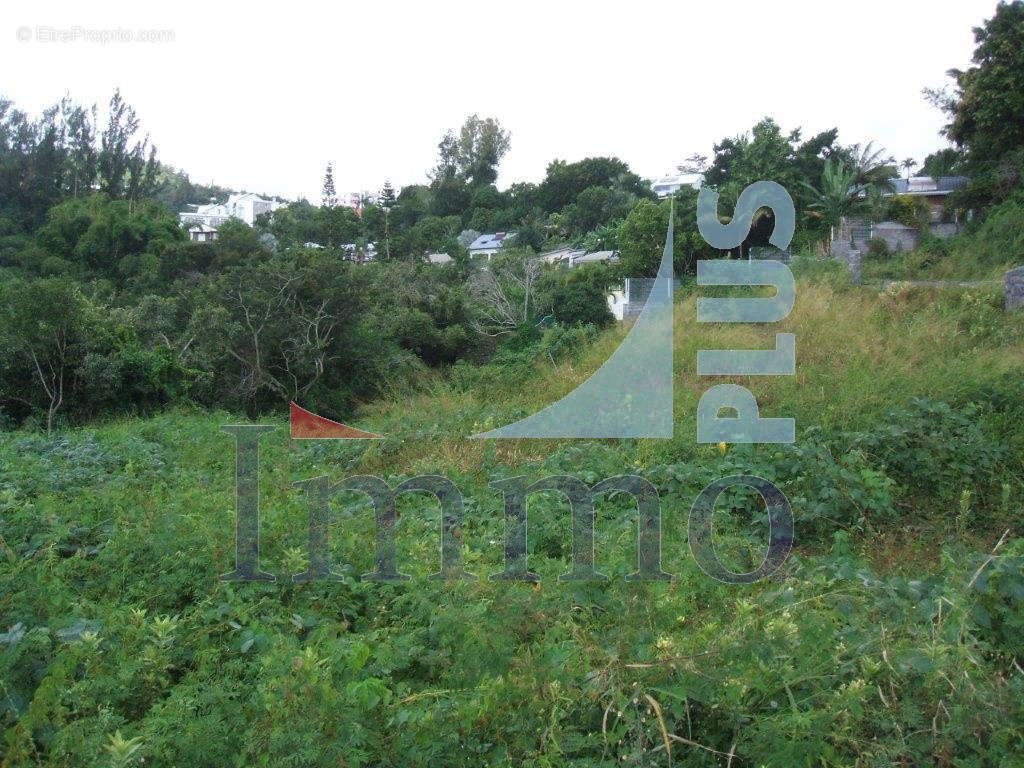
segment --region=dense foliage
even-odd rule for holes
[[[995,332],[972,338],[959,331],[966,312],[950,297],[908,292],[872,295],[840,282],[828,289],[817,274],[814,285],[801,281],[793,331],[817,342],[797,388],[771,381],[758,398],[795,415],[803,427],[794,446],[697,446],[689,435],[670,441],[575,441],[536,447],[487,445],[461,437],[516,413],[513,391],[543,402],[567,377],[569,386],[599,363],[618,336],[563,339],[560,326],[483,366],[461,365],[459,381],[428,396],[397,397],[360,411],[360,422],[388,436],[381,444],[295,443],[284,424],[262,442],[262,565],[280,578],[274,585],[218,583],[234,561],[232,440],[217,429],[235,415],[180,411],[47,437],[24,430],[1,438],[0,595],[0,720],[4,759],[9,765],[221,765],[661,765],[776,764],[992,764],[1018,750],[1024,731],[1021,619],[1024,614],[1024,544],[1018,535],[1022,498],[1024,335],[1015,317],[997,315]],[[544,578],[538,586],[487,581],[501,567],[502,499],[487,482],[517,474],[571,473],[590,483],[623,472],[640,473],[657,485],[663,506],[663,566],[677,578],[673,585],[625,582],[636,558],[635,507],[614,496],[598,504],[596,558],[608,584],[558,584],[572,554],[565,500],[543,493],[530,501],[530,566]],[[306,508],[295,479],[374,472],[394,483],[412,474],[441,472],[465,494],[464,557],[477,582],[440,584],[425,577],[437,567],[437,504],[417,493],[399,498],[399,558],[409,584],[381,585],[358,580],[372,565],[373,517],[364,497],[341,495],[332,505],[332,559],[344,578],[336,583],[294,584],[287,577],[306,568]],[[773,579],[747,588],[718,584],[699,571],[686,549],[686,510],[708,481],[744,471],[774,478],[789,496],[797,518],[797,551]],[[754,497],[737,491],[722,499],[715,520],[718,554],[733,569],[750,570],[763,554],[766,514]],[[711,339],[693,339],[694,296],[677,305],[677,357],[684,360],[698,343],[726,344],[731,329],[713,328]],[[901,348],[941,336],[908,365]],[[681,376],[682,409],[691,413],[695,396]],[[840,316],[862,329],[853,337],[837,326]]]
[[[954,82],[954,91],[934,90],[926,92],[936,105],[945,111],[951,119],[944,131],[962,153],[957,166],[968,171],[973,180],[959,196],[960,205],[980,209],[1004,199],[1019,190],[1024,180],[1024,4],[1017,0],[999,2],[992,18],[974,30],[976,45],[972,66],[965,71],[951,70],[949,74]]]
[[[946,213],[971,215],[966,230],[944,241],[926,234],[931,212],[919,197],[888,194],[902,164],[871,144],[841,145],[835,128],[806,139],[769,118],[686,162],[720,192],[723,220],[746,184],[771,178],[792,192],[800,225],[793,246],[798,301],[780,325],[697,323],[696,260],[716,256],[696,230],[697,192],[686,189],[663,201],[618,157],[554,160],[539,183],[494,184],[512,138],[497,120],[474,115],[442,138],[426,181],[342,206],[328,165],[320,205],[296,200],[254,222],[225,221],[215,242],[190,242],[176,211],[234,191],[191,184],[186,174],[160,163],[133,110],[114,92],[104,129],[94,109],[65,100],[34,120],[0,98],[0,766],[596,766],[979,766],[1020,764],[1024,729],[1024,312],[1005,312],[1001,276],[1023,253],[1024,4],[1009,2],[980,30],[974,68],[955,74],[956,94],[930,94],[949,113],[952,147],[925,158],[925,172],[973,176]],[[674,209],[675,436],[665,440],[466,440],[537,411],[574,389],[610,357],[628,330],[610,315],[606,294],[625,277],[654,274]],[[558,583],[574,554],[566,501],[554,493],[529,498],[529,563],[540,584],[488,580],[502,565],[505,519],[495,480],[571,475],[590,485],[619,474],[643,475],[659,491],[663,566],[673,583],[626,582],[637,558],[637,506],[621,494],[599,499],[594,558],[607,583]],[[778,573],[754,585],[723,585],[700,571],[687,543],[687,510],[708,483],[735,474],[760,474],[784,490],[796,518],[795,549]],[[474,582],[436,582],[440,513],[432,496],[408,493],[398,499],[398,559],[411,582],[385,585],[359,579],[374,567],[374,518],[366,497],[343,491],[329,505],[331,583],[293,582],[307,567],[310,512],[297,480],[374,473],[393,485],[416,475],[447,475],[464,494],[463,520],[454,532]],[[776,330],[797,335],[797,376],[741,377],[766,416],[793,416],[799,428],[793,445],[698,445],[693,415],[710,382],[692,376],[698,349],[773,349]],[[260,442],[261,566],[278,576],[275,583],[222,583],[235,558],[236,459],[222,426],[258,419],[277,428]],[[761,497],[735,486],[717,503],[712,544],[726,568],[750,572],[763,559],[769,518]],[[903,254],[873,239],[857,286],[843,263],[819,257],[846,218],[892,219],[922,229],[921,246]],[[284,414],[290,401],[374,431],[382,440],[291,441]],[[567,268],[537,258],[543,250],[618,250],[620,260]],[[483,264],[466,250],[482,231],[515,233]],[[767,242],[773,215],[762,209],[735,257]],[[969,279],[966,285],[913,284],[901,278]]]

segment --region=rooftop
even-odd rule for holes
[[[946,195],[964,186],[970,179],[965,176],[948,176],[936,178],[925,176],[917,176],[909,179],[901,178],[892,180],[895,195]]]
[[[482,234],[471,243],[468,248],[470,252],[482,250],[495,250],[501,247],[505,240],[509,240],[515,237],[515,233],[503,232],[496,232],[498,233]]]

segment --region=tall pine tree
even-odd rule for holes
[[[389,218],[390,212],[395,205],[396,201],[394,190],[389,181],[386,180],[380,194],[378,203],[384,212],[385,246],[385,259],[390,261],[391,257],[390,246],[390,239]]]
[[[326,208],[333,208],[337,206],[338,202],[334,180],[332,163],[328,162],[324,176],[322,194],[322,205]]]

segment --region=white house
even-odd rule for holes
[[[614,262],[618,260],[618,251],[605,250],[588,253],[587,251],[566,245],[550,251],[539,254],[536,259],[552,265],[562,265],[570,268],[585,264],[606,261]]]
[[[568,262],[570,268],[587,264],[601,262],[618,262],[618,251],[606,250],[589,253],[578,252],[571,257]]]
[[[489,261],[492,255],[496,254],[505,242],[510,241],[516,236],[516,233],[499,232],[490,234],[483,234],[478,237],[468,246],[468,250],[471,257],[482,257]]]
[[[682,188],[687,187],[699,190],[703,182],[703,174],[699,173],[676,173],[664,176],[652,182],[651,189],[658,197],[663,198],[674,194]]]
[[[178,213],[182,224],[202,225],[213,230],[213,236],[207,239],[216,239],[216,229],[230,218],[237,218],[252,226],[261,214],[270,213],[287,204],[265,199],[253,193],[238,193],[230,195],[225,203],[213,203],[195,206],[196,210]]]
[[[656,282],[656,278],[626,278],[623,285],[610,292],[607,298],[609,310],[618,321],[628,320],[637,316],[642,312]],[[673,292],[680,287],[680,281],[673,278]]]
[[[584,251],[567,245],[550,251],[539,254],[537,258],[549,264],[561,264],[570,265],[573,259],[584,255]]]
[[[639,315],[643,309],[649,296],[655,280],[646,278],[636,279],[626,278],[623,286],[612,291],[608,296],[608,302],[609,310],[619,322]]]
[[[205,224],[197,224],[189,228],[188,232],[190,240],[194,242],[211,242],[216,239],[217,229]]]

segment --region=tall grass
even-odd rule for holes
[[[572,390],[610,355],[626,331],[617,327],[556,356],[539,346],[488,370],[462,370],[361,410],[355,424],[387,436],[383,441],[289,441],[284,412],[261,443],[261,565],[280,577],[275,584],[226,584],[216,578],[234,566],[233,440],[218,427],[241,419],[233,414],[180,410],[73,431],[52,439],[25,431],[0,437],[0,765],[158,765],[386,766],[575,765],[991,765],[1017,752],[1024,736],[1022,541],[1016,528],[986,560],[1002,531],[1020,522],[1024,341],[1021,315],[1002,314],[984,293],[854,287],[834,279],[799,282],[794,313],[776,326],[696,324],[695,294],[679,295],[675,307],[676,435],[672,440],[476,441],[464,437],[532,412]],[[589,483],[623,472],[645,474],[663,496],[663,566],[677,578],[671,585],[625,582],[636,561],[635,506],[615,497],[598,504],[596,564],[611,577],[607,584],[559,584],[571,553],[565,500],[548,493],[530,499],[530,566],[544,578],[537,586],[489,581],[502,564],[503,500],[488,482],[513,475],[574,474]],[[477,582],[439,584],[425,577],[438,566],[439,510],[424,494],[399,500],[398,557],[410,583],[384,586],[358,580],[373,567],[373,514],[364,496],[344,494],[332,501],[332,558],[341,582],[291,584],[306,564],[307,510],[295,480],[367,472],[395,481],[413,474],[447,474],[465,493],[464,557]],[[686,541],[687,509],[708,480],[745,471],[763,472],[786,489],[797,517],[797,551],[770,581],[739,587],[715,583],[695,566]],[[796,417],[799,441],[791,447],[697,446],[693,417],[700,394],[717,380],[694,375],[697,349],[772,347],[776,331],[797,336],[797,376],[736,379],[756,393],[763,415]],[[765,513],[755,499],[737,495],[716,513],[715,543],[733,569],[753,569],[764,555]]]

